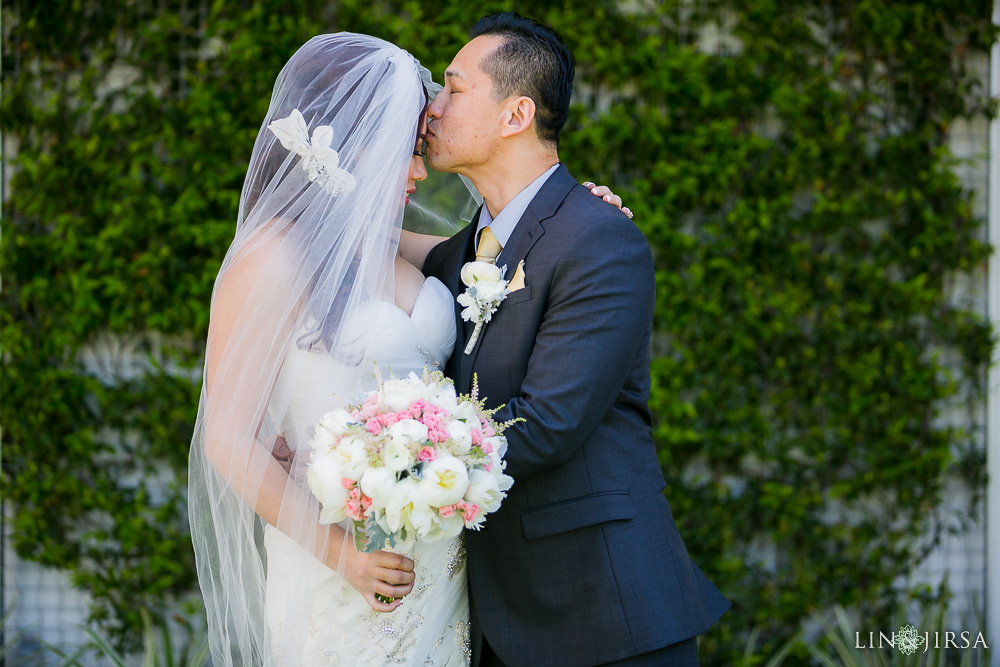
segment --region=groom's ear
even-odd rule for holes
[[[535,103],[530,97],[518,96],[508,101],[502,116],[501,137],[506,138],[520,134],[532,126],[535,113]]]

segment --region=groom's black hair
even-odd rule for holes
[[[504,42],[492,53],[483,58],[480,67],[492,79],[495,99],[500,100],[516,95],[528,96],[536,103],[535,119],[538,137],[543,141],[558,145],[559,134],[568,119],[575,65],[574,57],[561,38],[554,30],[513,12],[505,12],[482,17],[470,31],[470,39],[480,36],[495,36]]]

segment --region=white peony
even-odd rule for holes
[[[321,418],[319,425],[337,435],[341,435],[346,431],[348,426],[355,423],[350,413],[341,407],[335,410],[327,413]]]
[[[333,456],[324,455],[314,458],[308,467],[307,474],[307,482],[311,491],[324,507],[321,516],[321,523],[333,523],[343,520],[345,506],[349,496],[342,483],[343,477],[340,465]]]
[[[384,508],[388,503],[396,483],[396,473],[386,468],[368,468],[361,477],[360,482],[361,491],[373,500],[373,505],[377,508]]]
[[[433,507],[440,507],[453,504],[462,499],[468,486],[469,480],[468,472],[464,463],[455,457],[446,455],[426,463],[422,470],[422,478],[419,484],[427,503]]]
[[[464,420],[474,426],[480,424],[479,417],[475,406],[471,401],[463,400],[457,406],[452,413],[452,418]]]
[[[394,412],[408,409],[413,402],[423,397],[423,385],[414,375],[412,379],[394,379],[384,382],[379,391],[379,402]]]
[[[321,425],[317,425],[314,429],[314,433],[312,438],[309,442],[309,446],[316,451],[323,454],[328,454],[332,452],[338,438],[330,431]]]
[[[359,480],[365,471],[369,468],[368,455],[366,444],[362,438],[352,435],[342,439],[333,453],[341,467],[343,476],[355,481]]]
[[[487,281],[500,281],[502,277],[502,270],[493,263],[487,262],[474,261],[466,263],[462,268],[461,273],[461,280],[467,286],[471,286],[474,282]]]
[[[433,521],[433,511],[428,505],[417,482],[410,476],[402,479],[394,485],[385,509],[386,523],[391,532],[399,531],[400,527],[406,527],[416,530],[419,536],[425,534],[430,528]]]
[[[419,445],[426,441],[428,437],[428,427],[415,419],[404,419],[390,426],[387,430],[387,434],[391,442],[397,443],[405,447]]]
[[[464,455],[469,453],[472,445],[472,425],[466,421],[457,419],[450,421],[447,425],[447,429],[453,441],[457,453]],[[478,418],[474,424],[479,425]]]
[[[428,399],[432,404],[444,410],[450,415],[457,409],[458,405],[457,394],[453,384],[449,382],[444,382],[434,387],[434,392]]]
[[[489,444],[490,448],[500,457],[505,455],[507,448],[507,442],[505,437],[501,436],[493,436],[484,439],[484,444]]]
[[[492,512],[498,509],[504,496],[500,489],[498,479],[492,473],[479,469],[473,469],[469,475],[469,486],[464,496],[465,500],[480,506],[486,512]]]

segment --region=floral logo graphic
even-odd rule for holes
[[[920,646],[925,641],[924,637],[918,634],[916,628],[910,625],[906,625],[900,628],[899,632],[896,636],[896,646],[904,655],[910,655],[917,651]]]

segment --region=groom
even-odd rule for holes
[[[440,278],[455,295],[462,293],[461,268],[476,257],[506,267],[513,286],[468,354],[464,353],[473,325],[462,321],[457,303],[459,338],[446,370],[460,392],[469,391],[474,373],[490,406],[505,404],[496,419],[524,419],[508,429],[507,471],[516,481],[505,502],[479,532],[466,532],[475,665],[698,665],[696,635],[708,629],[730,605],[690,560],[663,494],[665,485],[650,432],[648,351],[655,294],[653,262],[647,241],[623,213],[598,201],[558,162],[558,138],[568,114],[574,71],[574,58],[555,32],[517,14],[505,13],[482,18],[445,73],[445,87],[428,109],[427,156],[431,168],[466,175],[486,199],[470,226],[431,251],[423,272]]]

